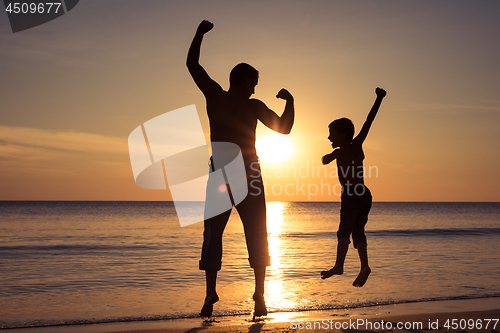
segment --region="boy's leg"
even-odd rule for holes
[[[364,243],[359,243],[361,244],[357,244],[357,248],[359,257],[360,258],[361,266],[360,271],[357,277],[353,283],[353,286],[358,287],[362,287],[366,282],[371,272],[371,270],[368,264],[367,247],[368,246]]]
[[[321,271],[321,278],[324,279],[331,277],[333,275],[342,275],[345,260],[348,250],[350,242],[349,238],[352,232],[357,213],[355,207],[355,202],[352,198],[342,195],[341,200],[340,221],[339,228],[337,232],[337,236],[338,240],[336,261],[334,267],[327,271]]]
[[[366,192],[362,199],[362,205],[360,209],[360,213],[356,221],[352,234],[354,246],[357,248],[361,266],[360,271],[357,277],[353,283],[353,286],[358,287],[362,287],[366,282],[371,272],[371,270],[368,264],[367,245],[365,233],[365,226],[368,220],[368,215],[371,208],[372,203],[372,199],[371,194],[366,187]]]
[[[337,255],[335,265],[334,267],[327,271],[322,271],[321,274],[321,278],[324,279],[331,277],[333,275],[342,275],[343,273],[343,269],[346,256],[347,252],[348,252],[349,244],[350,243],[349,238],[342,237],[338,239],[337,251]]]

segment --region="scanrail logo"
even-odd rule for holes
[[[78,4],[79,0],[32,0],[28,1],[10,0],[4,0],[5,7],[10,23],[11,28],[14,33],[35,27],[55,19],[65,14],[75,7]]]
[[[248,188],[245,167],[240,147],[234,143],[222,142],[211,142],[211,158],[195,105],[191,105],[165,113],[147,121],[132,131],[128,139],[129,152],[134,179],[137,185],[146,189],[165,189],[169,187],[181,227],[211,218],[230,210],[232,206],[240,203],[248,194]]]

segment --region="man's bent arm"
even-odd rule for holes
[[[277,131],[283,134],[288,134],[290,133],[293,126],[294,120],[294,104],[293,99],[291,100],[287,100],[285,107],[285,109],[281,117],[280,118],[280,129]]]
[[[283,113],[280,118],[275,112],[271,110],[262,102],[258,100],[253,100],[257,104],[258,116],[262,123],[271,129],[280,133],[285,134],[289,134],[293,126],[295,113],[294,108],[294,98],[287,90],[283,89],[275,96],[278,98],[285,99],[286,103],[285,108]]]

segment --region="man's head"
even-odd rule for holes
[[[233,68],[230,73],[230,87],[239,91],[249,98],[255,91],[253,90],[257,84],[259,75],[258,71],[250,65],[245,63],[240,63]]]
[[[344,142],[350,143],[353,139],[354,133],[355,131],[354,126],[351,120],[347,118],[341,118],[336,120],[329,124],[330,134],[328,138],[332,143],[336,147],[337,147]]]

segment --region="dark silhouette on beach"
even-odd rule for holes
[[[368,261],[366,236],[364,230],[372,203],[372,197],[370,191],[364,184],[363,161],[365,157],[362,147],[373,121],[386,94],[385,90],[376,87],[377,97],[359,134],[353,140],[354,132],[354,126],[350,119],[344,118],[338,119],[329,124],[329,138],[335,151],[322,157],[323,164],[328,164],[337,159],[338,178],[342,186],[340,221],[337,236],[338,240],[336,261],[334,267],[329,270],[321,272],[321,278],[325,279],[335,275],[342,275],[346,256],[349,247],[351,233],[353,239],[354,247],[357,249],[361,264],[360,272],[353,283],[354,287],[362,287],[366,282],[371,272]]]
[[[258,121],[275,131],[285,134],[290,133],[294,120],[294,100],[291,94],[285,89],[280,90],[276,97],[286,100],[285,108],[281,117],[267,107],[262,101],[250,98],[255,91],[259,76],[258,71],[248,64],[242,63],[234,67],[230,74],[230,86],[228,91],[224,91],[218,83],[213,80],[199,63],[201,45],[204,35],[213,28],[213,24],[205,20],[199,25],[189,50],[187,60],[187,67],[196,84],[205,96],[210,128],[210,138],[212,142],[229,142],[237,144],[242,152],[248,183],[252,182],[252,190],[242,202],[236,205],[243,224],[249,255],[249,262],[254,271],[255,281],[255,291],[252,298],[255,302],[254,316],[268,315],[264,297],[264,287],[266,267],[270,265],[267,236],[265,196],[258,159],[255,147],[255,134]],[[216,290],[217,272],[221,269],[222,247],[222,235],[231,212],[229,211],[204,221],[204,236],[202,252],[199,268],[206,271],[206,297],[200,313],[201,317],[211,317],[213,310],[213,304],[219,300]],[[223,167],[212,164],[212,170]]]

